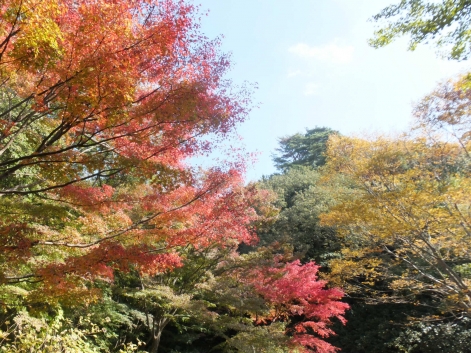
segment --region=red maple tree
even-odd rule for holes
[[[251,282],[259,293],[271,306],[270,315],[259,320],[260,325],[266,322],[283,321],[289,323],[287,333],[292,336],[291,343],[296,347],[302,346],[307,352],[312,351],[320,353],[335,353],[338,349],[322,339],[335,334],[329,327],[334,317],[346,324],[345,316],[343,316],[349,305],[340,301],[344,294],[339,288],[326,288],[327,282],[318,279],[317,274],[319,266],[312,262],[301,264],[299,260],[283,263],[279,259],[275,259],[275,263],[271,266],[257,269],[252,272]]]
[[[204,246],[207,242],[250,241],[254,237],[244,228],[252,213],[240,191],[242,168],[215,169],[199,175],[185,164],[185,159],[210,150],[212,144],[200,137],[211,134],[217,139],[227,136],[236,124],[244,120],[250,108],[250,92],[236,89],[222,77],[230,66],[229,56],[219,51],[219,40],[209,40],[199,32],[198,9],[184,1],[164,0],[90,0],[77,2],[72,0],[8,0],[1,3],[0,28],[0,93],[3,97],[0,109],[0,190],[2,209],[18,208],[19,212],[3,212],[0,221],[1,246],[5,253],[1,266],[3,282],[40,281],[45,291],[71,293],[72,282],[81,288],[79,279],[111,276],[114,268],[139,267],[150,273],[179,265],[177,246]],[[7,265],[12,260],[21,267]]]

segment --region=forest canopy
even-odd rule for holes
[[[285,353],[333,353],[338,352],[401,353],[468,353],[471,336],[471,229],[470,178],[471,128],[470,119],[471,81],[469,73],[445,82],[415,105],[411,128],[405,133],[350,136],[324,126],[280,137],[272,160],[278,172],[247,184],[244,179],[248,156],[241,153],[207,167],[194,167],[195,158],[216,151],[220,142],[230,140],[253,109],[253,84],[236,85],[226,77],[232,63],[219,38],[210,39],[202,32],[199,7],[186,0],[6,0],[0,2],[0,350],[7,352],[52,352]],[[378,48],[403,35],[411,35],[410,49],[432,39],[451,59],[464,60],[469,56],[469,1],[438,1],[404,0],[388,7],[372,19],[386,24],[370,43]]]

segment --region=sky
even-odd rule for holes
[[[437,56],[436,47],[423,45],[413,52],[407,51],[407,39],[401,39],[384,48],[375,49],[367,45],[367,40],[372,37],[376,25],[368,19],[395,0],[196,0],[194,4],[200,4],[203,12],[209,11],[209,15],[202,18],[202,31],[210,38],[223,35],[222,51],[232,53],[233,67],[227,76],[237,84],[247,81],[259,85],[253,97],[260,106],[251,112],[248,120],[237,129],[247,152],[257,152],[257,161],[247,171],[247,181],[256,180],[263,176],[276,172],[271,157],[278,145],[278,138],[304,132],[306,128],[329,127],[346,135],[406,130],[412,120],[411,115],[413,104],[432,91],[437,84],[466,70],[470,66],[465,62],[448,61]]]

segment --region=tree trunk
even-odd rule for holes
[[[149,349],[149,353],[158,353],[158,349],[160,344],[161,337],[163,330],[167,324],[169,320],[167,319],[162,319],[160,320],[154,320],[154,329],[153,329],[151,345]]]
[[[157,333],[153,335],[153,337],[151,345],[149,349],[149,353],[157,353],[158,351],[162,331],[158,331]]]

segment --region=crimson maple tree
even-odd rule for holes
[[[257,291],[261,294],[271,307],[270,314],[266,317],[259,319],[260,322],[289,321],[296,317],[287,332],[292,336],[291,343],[295,346],[303,346],[306,352],[312,351],[322,353],[332,353],[339,350],[322,339],[335,334],[328,326],[332,323],[331,318],[337,318],[343,323],[347,322],[343,316],[349,305],[340,301],[344,294],[339,288],[333,288],[325,289],[327,282],[318,279],[317,274],[319,266],[312,262],[301,264],[299,260],[280,264],[279,259],[275,258],[275,262],[271,267],[255,269],[251,280]]]
[[[72,298],[74,291],[82,298],[83,282],[97,277],[110,278],[114,269],[124,269],[132,265],[151,273],[179,266],[178,247],[190,244],[196,247],[229,238],[249,242],[254,238],[244,227],[251,217],[251,211],[238,189],[241,182],[241,166],[221,168],[198,174],[185,164],[185,158],[211,150],[211,143],[203,139],[203,135],[227,136],[238,122],[243,121],[250,107],[250,93],[243,89],[237,91],[222,77],[230,65],[229,57],[218,50],[219,40],[210,41],[199,32],[196,7],[183,1],[102,0],[76,1],[9,0],[1,3],[0,34],[3,39],[0,44],[0,189],[2,214],[0,221],[2,283],[40,282],[36,300],[45,301],[43,296]]]

